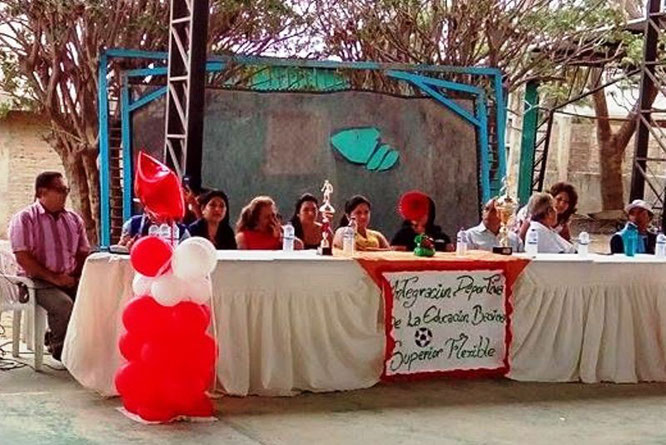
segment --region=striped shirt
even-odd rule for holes
[[[82,252],[87,253],[90,248],[86,235],[84,223],[81,217],[72,211],[64,210],[56,215],[47,211],[40,202],[36,202],[13,216],[9,225],[9,234],[11,246],[14,252],[26,251],[32,254],[40,264],[54,273],[59,274],[63,273],[70,274],[74,272],[77,266],[76,257],[77,253]]]

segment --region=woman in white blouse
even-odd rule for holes
[[[530,230],[535,229],[538,234],[538,253],[575,253],[575,249],[573,245],[557,233],[553,228],[557,225],[558,217],[553,196],[548,193],[536,193],[530,199],[528,205],[528,210],[531,216],[530,226]]]

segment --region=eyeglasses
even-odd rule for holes
[[[70,188],[66,186],[61,186],[57,187],[49,187],[49,189],[61,194],[69,194],[70,192]]]

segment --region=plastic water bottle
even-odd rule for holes
[[[287,223],[287,224],[283,226],[283,241],[282,250],[287,251],[294,251],[294,246],[295,230],[291,223]]]
[[[637,248],[638,238],[638,234],[637,227],[630,223],[622,235],[622,238],[624,250],[624,254],[629,257],[635,256]]]
[[[465,231],[461,228],[457,234],[456,251],[456,255],[461,256],[466,255],[467,251],[467,235]]]
[[[170,224],[162,223],[157,230],[157,235],[169,244],[174,246],[178,244],[180,236],[179,229],[176,224]],[[150,233],[150,229],[155,226],[151,226],[149,229],[149,235]]]
[[[148,235],[151,236],[160,236],[160,230],[159,226],[155,225],[151,225],[149,226]]]
[[[539,236],[538,232],[534,227],[530,227],[526,235],[526,242],[525,251],[529,256],[534,257],[536,256],[538,252]]]
[[[581,257],[585,257],[588,255],[590,238],[588,233],[584,231],[579,234],[578,241],[578,255]]]
[[[660,233],[657,237],[656,239],[656,243],[655,254],[657,258],[666,258],[666,236],[662,233]]]
[[[346,256],[353,256],[355,251],[356,220],[352,218],[349,223],[345,228],[343,232],[343,254]]]

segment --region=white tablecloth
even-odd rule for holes
[[[382,367],[381,357],[384,343],[379,292],[374,283],[352,259],[317,258],[308,252],[285,254],[281,252],[219,252],[218,265],[212,276],[213,286],[213,306],[219,349],[217,377],[229,394],[291,395],[296,391],[327,391],[366,388],[377,383]],[[124,305],[131,295],[132,271],[127,257],[95,253],[86,263],[65,342],[63,362],[75,378],[84,386],[106,395],[116,394],[112,376],[123,360],[118,351],[117,342],[123,331],[121,316]],[[174,351],[183,360],[187,360],[187,351]]]
[[[306,252],[219,252],[218,265],[213,275],[213,305],[220,354],[216,376],[229,394],[291,395],[299,391],[331,391],[370,387],[379,381],[384,353],[384,336],[381,297],[378,289],[355,260],[320,258]],[[528,265],[514,287],[513,343],[510,350],[511,378],[518,380],[551,381],[617,382],[666,381],[666,264],[644,256],[630,261],[623,257],[592,256],[585,260],[569,255],[541,256]],[[105,395],[116,394],[112,378],[122,360],[116,343],[122,331],[121,314],[125,303],[130,296],[132,272],[127,257],[96,253],[87,261],[70,323],[63,353],[63,362],[80,383]],[[187,351],[176,351],[185,359]]]
[[[642,381],[666,381],[666,263],[651,256],[640,255],[632,259],[621,256],[594,255],[583,261],[572,255],[543,255],[528,265],[514,287],[513,343],[511,349],[511,369],[509,378],[526,381],[581,381],[589,383],[604,381],[623,383]]]

